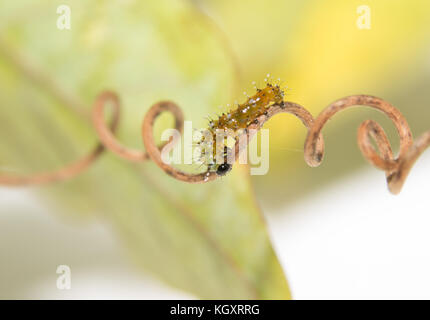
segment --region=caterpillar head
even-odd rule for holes
[[[232,167],[232,165],[227,163],[225,163],[217,165],[215,171],[218,176],[223,176],[227,174],[227,173],[231,171]]]
[[[232,159],[233,153],[233,149],[226,146],[224,146],[224,161],[215,165],[215,171],[218,176],[223,176],[227,174],[227,173],[231,171],[233,164]]]

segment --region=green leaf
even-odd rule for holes
[[[173,100],[183,108],[187,119],[192,120],[195,127],[204,126],[203,117],[214,112],[215,106],[229,102],[234,77],[231,57],[224,49],[210,24],[185,1],[75,1],[71,3],[71,30],[60,30],[56,28],[57,8],[63,1],[3,1],[0,5],[0,129],[0,167],[8,172],[20,174],[56,168],[84,155],[97,141],[93,128],[85,115],[90,112],[92,101],[101,90],[112,89],[120,94],[124,110],[118,137],[131,147],[142,147],[139,128],[143,116],[151,104],[163,99]],[[135,165],[107,152],[88,171],[71,181],[37,189],[44,198],[77,219],[97,215],[106,220],[121,237],[134,260],[146,270],[170,285],[185,290],[202,298],[264,298],[281,299],[290,298],[289,288],[270,242],[264,219],[255,202],[246,170],[239,167],[225,179],[202,185],[190,185],[171,179],[151,162]],[[157,124],[159,129],[172,125],[166,117]]]

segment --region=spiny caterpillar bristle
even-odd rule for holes
[[[282,103],[284,96],[284,92],[279,85],[273,85],[268,82],[265,88],[261,89],[256,88],[256,93],[252,96],[248,96],[246,101],[242,104],[238,104],[236,109],[230,110],[226,113],[222,113],[216,120],[209,119],[208,127],[209,139],[202,138],[199,144],[202,147],[201,154],[202,161],[208,166],[208,171],[214,171],[219,175],[224,175],[231,170],[231,164],[226,163],[228,154],[232,152],[229,147],[224,147],[224,150],[217,150],[224,146],[216,146],[216,136],[217,130],[222,130],[225,132],[237,132],[238,130],[245,129],[251,124],[258,120],[256,119],[264,114],[267,114],[267,108],[273,104]],[[224,163],[217,163],[216,159],[217,151],[220,151],[224,158]],[[208,157],[207,149],[211,150]]]

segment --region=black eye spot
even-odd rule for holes
[[[233,167],[229,164],[225,163],[224,164],[220,164],[217,168],[216,173],[218,176],[223,176],[227,174],[232,168]]]

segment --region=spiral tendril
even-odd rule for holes
[[[260,116],[247,127],[243,134],[247,134],[247,139],[237,139],[234,150],[236,157],[243,148],[240,143],[244,141],[248,143],[255,131],[260,129],[266,122],[278,113],[289,113],[300,119],[306,127],[308,131],[304,146],[304,157],[307,164],[312,167],[319,166],[323,160],[324,152],[324,143],[321,131],[327,122],[337,113],[351,107],[366,106],[376,109],[388,116],[392,121],[398,133],[400,141],[400,148],[397,157],[394,156],[391,145],[383,128],[373,120],[366,120],[359,126],[357,139],[359,147],[365,159],[379,169],[385,172],[389,190],[394,194],[399,193],[412,167],[418,158],[430,145],[430,130],[424,133],[414,142],[408,123],[400,111],[387,102],[379,98],[367,95],[354,95],[337,100],[324,109],[315,119],[305,108],[295,103],[286,101],[269,106],[266,113]],[[96,98],[92,114],[93,124],[98,135],[100,142],[88,155],[77,161],[54,171],[23,176],[0,174],[0,184],[11,186],[38,185],[62,181],[74,177],[86,169],[107,149],[124,159],[135,162],[145,161],[151,159],[165,172],[175,179],[190,183],[203,183],[215,180],[219,176],[214,172],[205,172],[196,174],[184,172],[162,161],[161,149],[174,138],[157,147],[153,135],[153,125],[158,116],[164,112],[171,112],[175,119],[175,128],[182,133],[184,118],[181,109],[174,103],[170,101],[164,101],[154,104],[145,115],[141,132],[146,152],[128,148],[118,141],[115,135],[120,116],[120,105],[118,96],[113,92],[105,91]],[[110,101],[113,107],[113,114],[109,125],[105,123],[104,114],[106,104]],[[372,143],[372,139],[375,143],[376,149]]]

